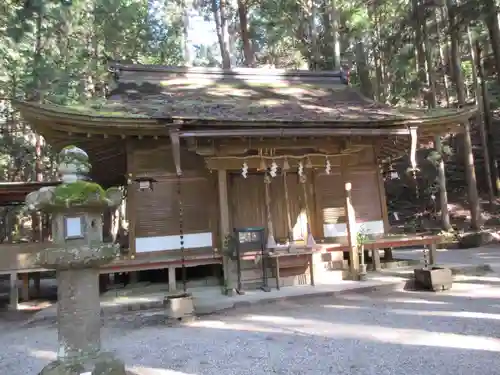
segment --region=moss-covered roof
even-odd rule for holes
[[[343,74],[338,72],[286,72],[270,70],[246,69],[235,71],[227,71],[202,69],[133,66],[116,66],[118,80],[107,101],[71,108],[46,105],[42,108],[47,119],[53,116],[106,123],[110,126],[114,123],[127,124],[179,119],[189,121],[219,122],[236,123],[241,122],[252,123],[299,123],[304,125],[316,123],[349,124],[370,124],[374,126],[418,123],[460,122],[474,114],[474,109],[441,109],[427,110],[392,107],[366,98],[356,89],[347,85]],[[25,107],[25,112],[31,111]],[[41,117],[40,111],[36,116]]]

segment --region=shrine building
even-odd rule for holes
[[[462,132],[463,124],[475,115],[475,108],[426,110],[394,107],[368,99],[350,85],[345,72],[242,69],[229,70],[117,64],[113,66],[114,81],[107,99],[77,108],[27,102],[15,103],[21,115],[56,151],[73,144],[89,153],[92,168],[92,179],[105,186],[124,186],[126,190],[126,208],[120,222],[128,233],[122,257],[101,272],[106,273],[166,269],[171,290],[179,289],[178,282],[195,267],[211,266],[225,289],[232,289],[238,282],[246,288],[257,286],[266,271],[270,287],[311,282],[311,269],[315,269],[317,282],[328,271],[339,270],[339,277],[356,278],[359,266],[356,238],[360,230],[371,238],[373,248],[382,249],[412,243],[427,244],[430,240],[419,238],[391,239],[381,165],[384,160],[407,154],[414,155],[418,146],[433,140],[436,135]],[[270,253],[269,271],[261,267],[261,248],[244,248],[236,268],[235,249],[245,241],[241,233],[262,230],[264,250]],[[114,226],[108,217],[107,231]]]

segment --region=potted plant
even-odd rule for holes
[[[356,239],[358,251],[360,252],[360,270],[359,277],[361,281],[362,281],[366,280],[367,276],[367,268],[365,262],[365,245],[367,242],[369,238],[366,229],[361,225],[358,230],[357,232]]]

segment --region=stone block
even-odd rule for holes
[[[179,295],[167,296],[164,301],[166,313],[168,319],[181,320],[188,317],[192,317],[194,314],[194,307],[193,298],[190,294],[184,293]]]
[[[476,232],[471,232],[462,234],[459,238],[459,248],[474,248],[482,246],[493,243],[498,241],[498,237],[494,234],[490,232],[484,231],[480,231]]]
[[[438,267],[432,267],[430,268],[418,268],[414,270],[415,286],[418,289],[437,291],[447,290],[452,287],[453,278],[451,269]]]
[[[112,354],[102,352],[94,358],[80,358],[66,361],[62,360],[57,360],[49,364],[43,368],[39,375],[80,375],[84,374],[99,375],[127,375],[124,363],[118,359]]]

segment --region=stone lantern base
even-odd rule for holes
[[[120,360],[114,357],[113,353],[107,353],[103,352],[98,354],[95,358],[86,358],[88,359],[77,358],[73,361],[68,360],[66,361],[57,360],[49,364],[43,368],[39,375],[127,375],[124,363]]]

